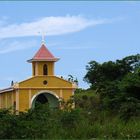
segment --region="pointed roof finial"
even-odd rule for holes
[[[42,32],[42,44],[45,44],[45,33]]]
[[[44,32],[42,31],[44,30],[38,32],[38,34],[42,36],[41,44],[45,44],[45,37],[46,33]]]

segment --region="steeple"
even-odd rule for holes
[[[59,59],[54,57],[52,53],[46,48],[45,44],[42,44],[41,47],[37,52],[32,59],[28,60],[28,62],[39,61],[54,61],[54,62],[59,60]]]
[[[33,76],[44,75],[54,75],[54,62],[58,61],[59,59],[60,58],[55,58],[51,52],[49,51],[45,45],[46,44],[42,42],[41,48],[39,49],[32,59],[28,60],[28,62],[32,63],[32,74]]]

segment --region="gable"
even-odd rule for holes
[[[38,87],[43,88],[45,87],[50,88],[55,88],[53,87],[58,88],[72,88],[73,86],[74,85],[70,82],[58,77],[54,76],[36,76],[31,78],[30,78],[21,82],[19,82],[19,88],[24,87],[30,87],[34,88],[32,87],[40,88]]]

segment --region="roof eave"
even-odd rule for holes
[[[9,88],[8,88],[0,90],[0,94],[1,93],[12,91],[15,89],[11,87]]]
[[[43,62],[41,61],[46,62],[44,61],[49,62],[47,61],[51,62],[49,61],[54,62],[55,62],[59,60],[61,58],[56,58],[52,59],[31,59],[26,61],[30,63],[35,62]]]

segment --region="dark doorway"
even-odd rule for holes
[[[58,108],[59,106],[59,102],[57,97],[51,94],[46,92],[47,93],[42,93],[36,96],[33,101],[32,104],[32,108],[33,108],[40,104],[49,104],[47,105],[51,108]]]
[[[36,100],[35,105],[36,106],[40,104],[44,104],[48,103],[48,100],[44,94],[39,94],[41,95],[38,95]]]

